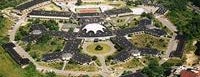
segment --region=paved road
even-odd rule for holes
[[[174,33],[168,44],[167,49],[165,55],[163,55],[161,60],[160,60],[159,64],[163,64],[165,62],[170,58],[170,54],[171,52],[176,50],[178,42],[177,44],[177,40],[175,40],[176,34]]]
[[[9,35],[10,41],[14,41],[15,37],[15,35],[17,31],[22,24],[23,23],[25,22],[26,16],[22,16],[22,17],[18,19],[21,19],[17,21],[14,25],[12,30],[10,32],[9,30],[9,34],[10,36]]]
[[[100,66],[101,70],[101,72],[103,76],[104,77],[110,77],[111,73],[112,74],[110,70],[109,72],[109,67],[106,65],[105,60],[105,56],[97,56],[97,57],[99,60],[101,64],[101,68]]]
[[[164,16],[160,17],[158,17],[160,16],[156,17],[161,23],[167,27],[170,31],[174,32],[178,31],[175,25],[165,17]]]
[[[178,46],[177,40],[175,40],[176,35],[177,36],[176,32],[178,31],[175,25],[166,18],[163,16],[162,17],[158,16],[159,17],[155,17],[164,25],[172,32],[173,32],[172,38],[170,40],[168,44],[167,51],[166,49],[166,53],[163,57],[162,55],[162,61],[161,59],[159,63],[161,64],[168,60],[171,52],[176,50],[177,44]]]

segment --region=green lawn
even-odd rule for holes
[[[168,60],[160,66],[163,66],[161,67],[168,68],[172,66],[177,66],[178,65],[179,66],[183,64],[183,61],[180,59],[170,59]]]
[[[169,41],[169,39],[159,38],[149,35],[145,34],[141,34],[143,35],[137,35],[133,36],[131,41],[134,42],[132,43],[138,47],[148,47],[157,49],[161,51],[166,51],[167,46]]]
[[[196,46],[194,45],[193,44],[194,40],[190,40],[186,42],[184,49],[184,53],[190,53],[195,51],[196,50]]]
[[[109,45],[102,43],[92,43],[94,44],[90,44],[90,45],[86,47],[87,52],[94,54],[104,54],[110,52],[111,48]],[[101,45],[100,46],[104,48],[101,50],[95,50],[95,49],[97,45]]]
[[[62,69],[63,65],[63,62],[38,62],[38,64],[44,66],[53,68],[58,69]]]
[[[78,71],[88,71],[89,72],[96,71],[99,69],[93,64],[89,65],[85,65],[73,64],[66,64],[65,70]],[[40,65],[53,68],[58,69],[62,69],[63,65],[64,65],[63,62],[47,62],[49,63],[43,62],[38,62]]]
[[[138,22],[139,21],[136,21],[141,18],[138,16],[133,16],[133,17],[132,21],[128,22],[126,22],[129,17],[130,19],[130,16],[125,16],[123,17],[111,18],[111,22],[110,20],[111,24],[115,25],[114,26],[124,29],[122,28],[133,27],[137,26]],[[136,20],[134,20],[135,18]]]
[[[4,50],[1,46],[0,49],[0,63],[1,61],[0,66],[0,77],[22,77],[22,74],[24,73],[21,72],[22,70],[12,59]]]
[[[61,39],[59,38],[54,37],[52,38],[45,43],[41,43],[37,44],[38,43],[34,44],[31,44],[30,47],[30,51],[28,51],[32,57],[36,58],[37,60],[40,59],[41,59],[42,55],[45,54],[52,52],[57,52],[61,51],[62,48],[63,50],[64,44],[64,39]]]
[[[121,64],[116,64],[112,66],[112,68],[117,69],[128,69],[135,68],[143,65],[142,64],[141,61],[140,63],[138,59],[131,59],[126,62]]]
[[[65,70],[78,71],[84,71],[91,72],[99,70],[98,69],[96,66],[91,64],[92,65],[85,65],[71,64],[67,64],[65,68]]]

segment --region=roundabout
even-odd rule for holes
[[[102,43],[95,43],[88,45],[86,48],[87,52],[88,52],[92,54],[105,54],[110,52],[111,48],[109,45]]]
[[[83,52],[93,56],[97,56],[102,55],[106,56],[111,54],[116,51],[115,48],[114,48],[112,43],[108,42],[101,42],[95,43],[89,42],[85,42],[82,47],[83,47]]]

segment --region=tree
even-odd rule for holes
[[[46,35],[42,35],[41,39],[40,37],[39,40],[36,42],[39,43],[43,44],[48,42],[51,38],[51,36],[47,34]]]
[[[35,65],[31,63],[31,64],[28,65],[25,69],[25,73],[24,74],[25,76],[23,77],[42,77],[43,75],[39,73],[36,69]]]
[[[74,5],[78,5],[78,6],[82,4],[82,0],[77,0],[77,3]]]
[[[200,1],[198,0],[190,0],[195,6],[200,7]]]
[[[56,76],[55,72],[46,72],[45,75],[45,77],[56,77]]]
[[[146,17],[150,19],[153,19],[154,17],[152,13],[147,13],[143,12],[141,15],[141,17]]]
[[[52,20],[50,20],[43,22],[43,25],[50,30],[53,30],[58,31],[59,29],[58,23],[56,21]]]
[[[200,15],[194,15],[190,21],[185,25],[180,26],[182,25],[178,26],[178,27],[183,34],[188,38],[186,39],[199,39],[200,37]]]
[[[164,76],[164,71],[163,67],[160,66],[158,62],[158,60],[154,59],[150,59],[150,61],[147,67],[145,67],[142,69],[142,73],[146,74],[147,75],[149,76],[147,77],[164,77],[163,74]]]
[[[172,10],[186,10],[187,8],[187,2],[189,1],[185,0],[158,0],[158,4],[159,3],[163,5],[169,9]]]
[[[95,49],[95,50],[99,50],[98,51],[103,49],[104,48],[100,45],[97,45]]]
[[[131,71],[125,71],[121,74],[124,75],[128,75],[134,72]]]
[[[97,58],[98,57],[94,56],[92,58],[93,62],[95,60],[97,60]]]

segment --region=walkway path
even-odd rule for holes
[[[178,44],[176,39],[174,38],[177,36],[176,32],[178,31],[175,25],[166,18],[163,16],[157,16],[159,17],[155,17],[164,25],[172,32],[173,32],[172,38],[170,40],[168,44],[167,51],[166,49],[166,54],[161,57],[163,57],[162,60],[161,59],[159,63],[162,64],[170,58],[171,57],[169,57],[171,52],[176,50]]]
[[[14,41],[15,37],[15,35],[17,31],[22,24],[23,23],[25,22],[26,18],[26,16],[23,16],[19,18],[19,19],[14,25],[13,29],[10,31],[9,31],[8,35],[9,33],[10,37],[9,35],[10,41]]]

